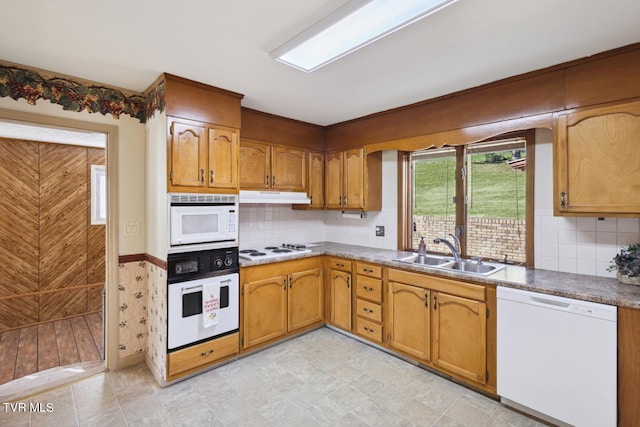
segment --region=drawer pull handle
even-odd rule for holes
[[[364,307],[363,310],[364,312],[369,313],[373,313],[374,311],[374,310]]]
[[[566,208],[566,194],[565,192],[561,192],[560,194],[561,198],[560,205],[561,208]]]
[[[205,357],[211,355],[213,352],[214,354],[214,349],[209,350],[208,352],[204,352],[200,353],[201,358],[202,357]]]
[[[373,270],[371,269],[365,269],[367,268],[363,269],[364,272],[369,273],[373,273]]]
[[[364,288],[363,286],[364,290],[370,292],[374,290],[372,287],[364,286]]]
[[[335,264],[339,267],[344,268],[344,264],[340,263]]]
[[[366,332],[373,333],[374,331],[374,330],[366,326],[365,325],[364,329]]]
[[[204,185],[205,179],[205,173],[204,169],[202,169],[200,170],[201,174],[201,183],[203,183]]]

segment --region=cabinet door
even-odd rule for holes
[[[389,282],[389,311],[390,345],[403,352],[423,360],[430,361],[430,313],[429,306],[430,292],[422,288],[398,283]]]
[[[325,206],[328,208],[343,208],[343,192],[342,188],[343,180],[342,176],[343,172],[343,155],[340,151],[333,153],[327,153],[325,157]]]
[[[352,301],[351,274],[346,272],[335,270],[331,270],[330,286],[331,292],[331,323],[336,326],[351,332],[352,326]]]
[[[309,166],[308,193],[311,200],[310,208],[324,208],[324,153],[312,152],[309,155]]]
[[[555,149],[556,173],[555,203],[556,213],[640,214],[640,145],[638,139],[640,132],[640,101],[626,104],[587,109],[559,116],[556,124],[557,130]]]
[[[363,149],[348,150],[344,154],[344,190],[346,209],[360,209],[364,208],[364,153]]]
[[[236,130],[217,128],[209,128],[208,147],[208,160],[209,170],[207,174],[208,186],[214,188],[237,188],[238,152],[238,134]]]
[[[271,188],[278,190],[301,191],[306,191],[307,171],[307,162],[306,151],[292,148],[272,146],[271,169]]]
[[[171,128],[171,160],[170,183],[172,186],[183,187],[205,187],[206,162],[207,144],[206,145],[207,136],[206,127],[190,125],[174,122]]]
[[[239,154],[239,172],[240,188],[247,189],[265,189],[270,188],[271,173],[270,166],[270,146],[264,144],[245,141],[241,140]]]
[[[323,277],[321,267],[309,270],[293,273],[289,275],[288,315],[288,330],[291,331],[319,322],[323,321]]]
[[[482,384],[486,384],[486,303],[442,293],[434,293],[432,306],[433,324],[432,331],[433,363],[438,366]]]
[[[288,276],[277,276],[272,278],[245,283],[243,287],[243,315],[244,341],[243,348],[247,348],[287,334],[287,295],[286,291]]]

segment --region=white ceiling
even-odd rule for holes
[[[459,0],[437,13],[310,74],[304,73],[270,59],[269,52],[345,2],[341,0],[132,0],[88,1],[0,0],[5,14],[0,30],[0,59],[143,92],[163,71],[244,94],[243,106],[321,125],[327,125],[427,99],[630,44],[640,42],[640,0]]]

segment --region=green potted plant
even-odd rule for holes
[[[618,280],[622,283],[640,285],[640,244],[633,244],[623,248],[622,248],[618,254],[613,258],[611,264],[608,268],[608,271],[612,271],[617,270],[617,274]]]

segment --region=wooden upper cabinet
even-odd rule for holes
[[[277,146],[271,147],[271,188],[277,190],[300,191],[306,191],[306,186],[307,158],[304,150],[287,147]]]
[[[222,188],[238,188],[238,133],[230,130],[215,128],[210,128],[208,142],[208,160],[209,168],[208,173],[209,187]]]
[[[554,125],[554,210],[556,215],[582,215],[637,216],[640,212],[640,118],[640,101],[600,107],[579,109],[557,115]]]
[[[240,143],[240,188],[244,189],[261,190],[268,189],[288,191],[305,191],[307,180],[307,154],[305,150],[281,146],[275,146],[255,141],[250,141],[242,139]]]
[[[326,199],[325,206],[330,209],[346,209],[368,211],[381,210],[382,206],[382,153],[378,152],[366,155],[364,149],[360,148],[339,152],[327,153],[325,157],[325,185]]]
[[[237,182],[238,130],[193,122],[188,123],[177,121],[172,121],[170,130],[169,153],[169,170],[168,191],[173,192],[197,192],[237,192],[238,187]]]
[[[239,174],[240,188],[247,189],[266,189],[270,188],[270,146],[265,144],[250,142],[245,140],[241,140],[240,145],[240,169]]]
[[[309,156],[308,193],[311,201],[309,208],[324,208],[324,154],[321,152],[310,152]]]
[[[325,204],[326,208],[339,209],[343,207],[343,189],[342,191],[343,180],[342,176],[343,172],[343,152],[334,152],[325,154]]]

